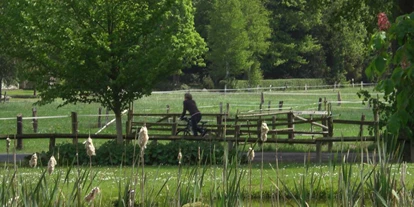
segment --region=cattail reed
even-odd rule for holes
[[[141,186],[140,184],[141,192],[141,201],[144,205],[145,199],[145,183],[144,160],[144,151],[148,142],[149,138],[148,131],[145,125],[143,126],[142,126],[139,132],[138,141],[138,143],[140,147],[140,161],[142,166],[141,171]]]
[[[100,191],[99,187],[94,187],[96,188],[93,188],[89,194],[84,198],[87,203],[88,201],[88,203],[92,201],[96,198],[97,194],[101,193],[100,192]]]
[[[129,190],[128,193],[128,207],[134,207],[135,199],[135,190]]]
[[[181,206],[181,200],[180,202],[181,193],[181,189],[180,185],[181,186],[180,182],[182,181],[180,181],[181,175],[181,170],[182,158],[181,147],[177,156],[177,158],[179,166],[178,170],[177,185],[177,206]]]
[[[47,167],[49,175],[52,173],[53,173],[54,170],[56,165],[57,165],[57,162],[55,158],[53,157],[55,156],[51,156],[51,157],[48,162],[48,169]]]
[[[35,152],[31,157],[30,161],[29,162],[29,166],[32,167],[36,167],[37,165],[37,158],[38,160],[37,155]]]
[[[89,157],[89,162],[91,168],[92,165],[92,156],[95,156],[96,155],[95,150],[95,146],[94,148],[93,142],[91,137],[88,137],[86,141],[82,143],[85,145],[85,146],[87,154]]]
[[[6,145],[7,153],[9,153],[10,144],[11,142],[10,138],[7,137],[6,140]]]
[[[255,155],[254,149],[251,148],[253,147],[249,147],[247,155],[249,163],[250,161],[251,163],[254,159]]]
[[[251,191],[252,193],[252,166],[251,162],[252,162],[255,156],[255,153],[253,148],[251,147],[250,146],[247,153],[247,157],[249,166],[249,206],[253,205],[252,204],[251,195],[252,195]]]
[[[6,162],[9,162],[9,155],[8,157],[9,153],[9,150],[11,141],[9,137],[6,138],[6,143],[7,157],[8,161]]]
[[[261,148],[261,152],[262,150],[261,157],[261,169],[260,176],[261,174],[260,183],[260,206],[264,205],[263,204],[263,156],[264,152],[263,148],[264,148],[262,143]],[[261,126],[261,134],[260,138],[262,142],[266,142],[267,140],[267,134],[269,130],[269,129],[266,123],[264,121]]]
[[[183,164],[182,163],[182,156],[181,149],[179,149],[179,152],[177,157],[179,165]]]

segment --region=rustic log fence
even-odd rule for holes
[[[150,139],[155,141],[162,140],[170,140],[219,141],[224,142],[228,142],[230,147],[240,143],[254,143],[259,142],[260,132],[260,127],[263,122],[267,123],[270,129],[268,133],[269,138],[266,142],[271,143],[306,144],[314,144],[316,147],[316,154],[317,160],[321,160],[322,146],[328,143],[328,151],[331,151],[332,142],[345,142],[376,141],[375,136],[371,137],[363,137],[364,126],[378,126],[378,121],[366,121],[364,114],[360,121],[354,120],[349,120],[333,119],[332,116],[328,116],[329,112],[323,111],[270,111],[259,113],[229,115],[229,106],[227,105],[225,110],[219,110],[224,113],[210,113],[203,114],[203,117],[212,117],[213,123],[208,123],[206,126],[212,134],[208,137],[194,136],[177,136],[176,134],[179,127],[184,127],[184,123],[180,123],[178,120],[180,113],[170,113],[146,114],[134,113],[129,110],[126,123],[126,129],[128,133],[123,137],[127,140],[131,140],[135,138],[135,133],[142,125],[146,125],[151,131]],[[23,139],[34,139],[45,138],[49,139],[49,150],[54,150],[56,139],[63,138],[68,138],[72,139],[74,144],[78,144],[78,139],[90,137],[96,139],[115,139],[117,135],[99,134],[78,134],[78,124],[77,113],[73,112],[71,114],[72,134],[66,134],[51,133],[47,134],[23,134],[22,130],[23,126],[23,121],[21,113],[17,117],[17,130],[15,135],[0,135],[0,139],[4,139],[8,137],[17,139],[17,149],[23,149]],[[334,137],[334,124],[344,124],[357,125],[360,127],[359,136],[353,137]],[[300,125],[302,124],[309,124],[311,130],[307,131],[299,130],[295,129],[295,125]],[[295,135],[311,135],[312,139],[296,138]],[[157,117],[156,121],[150,122],[145,121],[146,117]],[[287,138],[281,138],[281,136],[287,136]],[[306,114],[311,117],[305,118]],[[318,128],[322,130],[314,130]]]

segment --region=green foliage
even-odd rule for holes
[[[114,111],[117,119],[118,142],[122,137],[120,115],[122,110],[126,109],[131,102],[150,94],[156,83],[175,73],[186,66],[202,63],[201,55],[206,51],[206,45],[204,41],[195,30],[193,19],[193,8],[190,0],[154,0],[135,2],[125,0],[119,1],[55,1],[18,0],[7,2],[5,11],[1,21],[8,35],[5,41],[10,42],[9,53],[14,56],[27,60],[31,67],[25,71],[31,75],[31,80],[35,82],[41,97],[38,103],[43,104],[51,103],[58,97],[64,99],[62,105],[80,102],[87,103],[96,102]]]
[[[203,76],[202,82],[203,88],[209,89],[213,89],[214,87],[214,83],[211,77],[209,76],[205,76],[204,78]]]
[[[384,93],[384,98],[385,102],[390,103],[390,107],[384,107],[378,109],[384,109],[383,113],[387,123],[387,130],[394,134],[400,134],[404,137],[411,137],[414,124],[414,101],[413,97],[414,91],[413,79],[414,61],[414,43],[413,45],[414,33],[413,27],[414,21],[414,13],[399,16],[391,26],[388,31],[380,31],[372,36],[370,44],[375,56],[366,70],[366,75],[372,79],[380,81],[375,89]],[[369,99],[372,101],[381,101],[374,97]]]
[[[219,164],[223,155],[223,146],[217,142],[212,143],[208,142],[175,141],[172,141],[165,143],[150,142],[145,150],[145,155],[144,157],[146,165],[178,165],[177,157],[180,147],[183,155],[182,162],[185,164],[193,165],[198,163],[198,146],[200,149],[201,163],[209,163],[212,161],[213,145],[216,145],[214,153]],[[126,144],[117,144],[116,141],[109,141],[104,143],[98,148],[96,150],[96,156],[91,157],[94,165],[106,166],[107,165],[131,165],[139,159],[139,145],[134,150],[134,146],[132,143]],[[54,152],[41,153],[40,158],[43,164],[47,164],[49,157],[53,155],[57,158],[59,163],[65,164],[70,166],[73,163],[77,164],[77,158],[80,165],[89,165],[89,157],[87,156],[85,148],[83,144],[78,144],[77,149],[75,144],[65,143],[63,144],[58,144]],[[78,151],[78,158],[75,157]]]
[[[259,59],[267,50],[269,46],[268,37],[269,39],[271,31],[269,27],[269,13],[265,8],[261,0],[248,1],[244,0],[237,0],[219,1],[217,0],[213,3],[211,12],[209,13],[210,19],[208,30],[208,41],[210,50],[207,57],[212,63],[210,67],[213,80],[217,84],[224,80],[226,84],[231,85],[232,80],[236,77],[242,74],[246,74],[249,80],[256,81],[261,79],[260,71],[260,64]]]
[[[273,79],[271,80],[262,80],[256,85],[252,85],[252,87],[256,87],[258,85],[262,87],[269,87],[270,85],[273,87],[283,87],[287,86],[300,87],[304,87],[305,85],[310,86],[318,86],[325,85],[325,81],[322,79]],[[237,81],[237,87],[235,88],[247,88],[250,86],[249,85],[248,81],[240,80]]]

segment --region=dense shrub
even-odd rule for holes
[[[219,164],[222,160],[223,152],[223,146],[217,142],[198,142],[181,140],[179,141],[173,141],[165,143],[150,142],[146,147],[144,159],[146,165],[177,165],[178,163],[177,156],[180,148],[183,155],[182,162],[185,164],[196,164],[198,161],[198,147],[200,147],[201,159],[201,163],[209,163],[214,161]],[[116,143],[116,141],[108,141],[96,149],[96,156],[91,157],[94,165],[132,165],[134,160],[134,145],[130,143],[126,143],[122,145]],[[73,163],[76,164],[76,145],[69,143],[66,143],[57,145],[54,152],[44,152],[40,153],[41,165],[46,165],[51,155],[54,155],[60,165],[69,165]],[[83,144],[78,144],[79,165],[89,165],[89,157],[87,156],[85,148]],[[140,150],[138,146],[135,150],[135,160],[139,159]],[[215,144],[215,150],[213,153],[213,147]]]
[[[304,87],[305,85],[312,86],[320,86],[325,84],[325,81],[322,79],[269,79],[267,80],[261,80],[259,84],[260,87],[269,87],[270,85],[273,87],[283,87],[287,86],[287,87],[291,86],[296,87]],[[249,88],[248,81],[246,80],[238,80],[237,83],[236,88]],[[253,88],[255,87],[257,86],[253,86]]]

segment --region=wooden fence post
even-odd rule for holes
[[[329,116],[328,119],[328,137],[331,138],[333,137],[333,129],[334,125],[333,124],[333,120],[332,116]],[[331,142],[329,142],[328,147],[328,152],[331,152],[332,151],[333,143]]]
[[[281,111],[283,107],[283,101],[279,101],[279,111]]]
[[[322,162],[322,145],[321,141],[316,140],[316,161],[320,163]]]
[[[99,107],[98,112],[98,128],[101,128],[102,127],[101,120],[102,109],[103,108]]]
[[[365,116],[366,115],[362,114],[361,119],[360,129],[359,134],[358,136],[362,138],[363,136],[364,126]]]
[[[338,104],[336,105],[340,106],[341,104],[341,102],[342,100],[340,91],[338,91],[338,95],[337,96],[338,100]]]
[[[374,111],[373,109],[374,113],[374,135],[377,142],[378,142],[380,137],[379,122],[379,121],[378,104],[374,102]]]
[[[320,96],[318,103],[318,111],[321,111],[322,103],[322,99]]]
[[[289,112],[290,113],[287,113],[288,128],[292,129],[292,131],[288,134],[288,138],[290,139],[294,139],[294,117],[293,112]]]
[[[257,138],[260,139],[261,137],[261,128],[262,122],[262,118],[261,115],[257,121]]]
[[[272,116],[272,130],[275,130],[276,128],[276,116],[274,116],[276,115]],[[272,133],[272,138],[275,138],[276,136],[276,134],[274,133]]]
[[[178,123],[177,122],[173,122],[172,129],[172,133],[171,131],[172,135],[176,135],[177,133]]]
[[[17,117],[17,130],[16,134],[18,135],[22,135],[23,133],[23,119],[22,114],[18,114]],[[23,142],[22,138],[17,138],[17,144],[16,149],[18,150],[22,150],[23,148]]]
[[[226,103],[226,116],[228,117],[229,116],[230,104],[228,103]]]
[[[78,142],[78,139],[76,135],[78,134],[78,124],[77,113],[75,112],[71,112],[72,129],[72,134],[75,135],[75,139],[74,137],[72,141],[75,146]]]
[[[56,141],[56,138],[54,137],[50,137],[49,142],[49,151],[54,152],[55,145]]]
[[[323,115],[322,118],[321,124],[325,126],[328,126],[328,119],[326,115]],[[328,130],[328,128],[327,130],[324,126],[322,129],[323,132],[327,132]],[[328,133],[324,133],[323,136],[324,138],[328,137]]]
[[[106,112],[105,123],[106,125],[109,121],[109,115],[108,117],[109,113],[109,109],[107,108],[106,107]]]
[[[221,127],[222,123],[222,114],[218,114],[220,115],[217,115],[216,119],[217,125],[217,133],[218,137],[222,137],[220,136],[224,133],[222,132],[223,128],[222,125]]]
[[[270,111],[271,105],[271,101],[268,101],[268,111]]]
[[[133,112],[132,110],[128,110],[126,125],[126,134],[127,136],[131,134],[132,134],[132,124],[133,116]]]
[[[32,108],[32,117],[33,117],[32,121],[33,129],[34,133],[37,133],[38,129],[38,121],[36,117],[37,117],[37,112],[36,108]]]
[[[264,102],[264,94],[265,93],[261,92],[261,104],[265,103]]]

